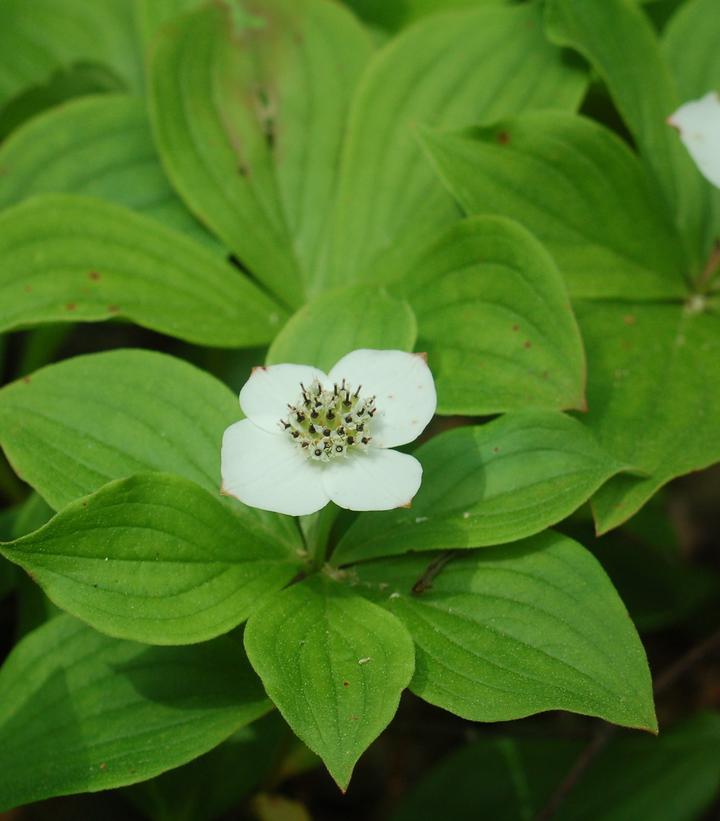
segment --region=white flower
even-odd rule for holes
[[[332,501],[341,507],[356,510],[383,510],[409,505],[421,483],[422,467],[415,457],[389,449],[410,442],[422,432],[436,411],[436,394],[432,376],[423,355],[393,350],[360,349],[347,354],[327,374],[308,365],[286,364],[255,368],[240,392],[240,405],[247,418],[232,425],[224,433],[221,457],[222,491],[253,507],[293,515],[311,514]]]
[[[668,123],[678,129],[682,141],[701,172],[711,183],[720,188],[720,96],[716,91],[711,91],[700,99],[686,103],[668,118]]]

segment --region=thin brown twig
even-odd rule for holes
[[[445,566],[457,555],[458,551],[454,550],[450,550],[441,554],[431,561],[419,579],[416,581],[411,590],[414,595],[420,595],[432,587],[433,581]]]
[[[720,267],[720,240],[716,240],[707,262],[699,276],[696,285],[699,290],[702,290],[708,283],[712,277],[712,276]]]
[[[560,807],[594,761],[620,728],[615,725],[605,723],[578,756],[568,772],[551,796],[547,803],[536,817],[536,821],[548,821],[555,816]],[[720,629],[719,629],[691,649],[656,677],[653,689],[656,696],[665,691],[702,659],[716,648],[720,648]]]

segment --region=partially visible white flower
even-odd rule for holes
[[[711,183],[720,188],[720,95],[712,90],[699,100],[687,102],[668,118],[668,123],[678,129],[682,141],[701,172]]]
[[[332,501],[341,507],[357,511],[385,510],[409,505],[420,486],[423,470],[417,458],[389,449],[416,440],[436,411],[436,394],[433,378],[423,355],[393,350],[360,349],[345,355],[327,374],[308,365],[286,364],[255,368],[240,392],[240,405],[247,418],[232,425],[224,432],[221,456],[222,491],[253,507],[293,515],[311,514]]]

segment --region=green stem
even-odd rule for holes
[[[299,517],[300,528],[303,535],[311,566],[315,570],[323,566],[326,558],[329,534],[339,510],[332,502],[313,514]]]

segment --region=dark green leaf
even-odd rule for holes
[[[720,780],[720,714],[703,713],[655,738],[640,736],[616,738],[594,760],[564,799],[555,817],[560,821],[636,821],[640,818],[651,818],[655,821],[693,821],[701,817],[716,796]],[[480,739],[444,759],[439,766],[422,776],[419,785],[404,801],[392,821],[435,821],[439,817],[451,818],[455,821],[476,821],[479,813],[496,821],[531,821],[544,807],[583,749],[582,742],[550,739],[500,737]],[[478,792],[477,773],[482,773],[482,791]]]
[[[108,638],[69,616],[60,616],[32,633],[14,649],[0,672],[0,808],[5,809],[45,798],[77,792],[93,792],[141,781],[199,756],[268,710],[269,705],[238,643],[227,638],[183,648],[151,648],[135,643]]]

